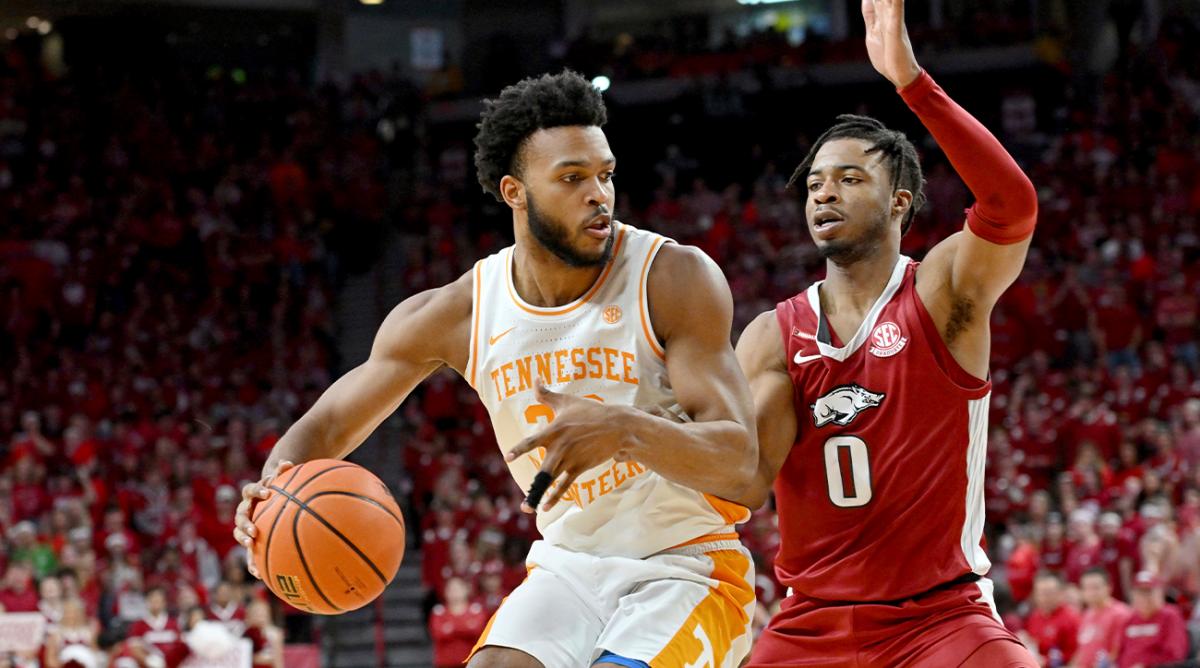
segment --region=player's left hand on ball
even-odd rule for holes
[[[537,400],[554,410],[555,416],[551,423],[540,432],[523,440],[504,456],[508,463],[539,448],[544,448],[546,453],[541,468],[557,484],[548,500],[541,506],[541,510],[549,510],[560,500],[580,474],[613,458],[622,449],[624,432],[618,415],[622,407],[609,407],[597,401],[551,391],[539,382],[536,386]],[[521,505],[524,512],[534,512],[534,507],[540,499],[534,493]]]

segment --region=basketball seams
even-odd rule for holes
[[[386,585],[389,581],[372,561],[351,541],[335,527],[319,514],[308,507],[305,501],[299,499],[287,492],[280,489],[280,493],[288,495],[290,500],[295,502],[300,509],[308,513],[328,529],[361,558],[382,581]],[[300,513],[298,512],[295,517],[299,517]],[[293,529],[295,533],[295,522]],[[298,544],[296,549],[300,550]],[[303,561],[303,556],[301,552],[301,558]]]
[[[334,610],[338,612],[343,612],[343,609],[332,603],[324,593],[319,584],[313,576],[301,546],[298,531],[298,522],[303,513],[297,512],[293,515],[293,525],[292,534],[296,552],[310,584],[319,596]],[[303,509],[303,505],[296,499],[298,505]]]
[[[325,496],[344,496],[356,498],[376,506],[385,511],[390,516],[403,526],[403,519],[392,512],[393,511],[373,498],[353,492],[349,492],[338,490],[328,490],[313,494],[313,495],[303,500],[304,504],[309,504],[316,499]],[[315,512],[310,510],[308,512]]]
[[[274,485],[269,485],[269,489],[280,492],[285,497],[282,505],[268,530],[263,552],[263,567],[264,582],[270,582],[271,571],[269,554],[274,530],[287,507],[288,502],[293,499],[292,495],[284,490]],[[316,473],[311,477],[303,482],[295,491],[298,492],[311,482],[331,471],[358,466],[352,463],[335,465]],[[299,472],[306,464],[302,464],[292,469],[292,476],[284,486],[290,485],[295,479]]]

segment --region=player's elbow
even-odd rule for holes
[[[1036,188],[1028,177],[1023,172],[1013,195],[1012,214],[1015,219],[1036,221],[1038,213],[1038,196]]]
[[[1018,171],[1008,184],[989,196],[981,197],[975,208],[975,213],[980,220],[976,222],[997,230],[1001,236],[1017,235],[1022,239],[1028,236],[1036,223],[1038,212],[1038,196],[1035,187],[1024,173]],[[984,238],[990,238],[985,233]]]
[[[771,481],[764,481],[760,470],[757,438],[752,432],[746,432],[746,445],[740,453],[738,472],[738,494],[732,499],[752,511],[764,505],[769,495]]]
[[[756,476],[752,483],[747,487],[742,496],[741,504],[752,512],[764,506],[770,495],[770,484],[762,484],[760,480]]]

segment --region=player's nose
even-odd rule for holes
[[[589,206],[594,208],[603,205],[610,206],[611,194],[605,184],[601,182],[599,178],[591,180],[587,195],[587,202]]]
[[[818,204],[826,204],[838,202],[840,198],[837,192],[836,187],[828,183],[823,183],[812,195],[814,202]]]

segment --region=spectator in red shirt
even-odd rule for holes
[[[434,607],[429,623],[430,634],[434,645],[434,665],[438,668],[458,668],[465,662],[487,623],[487,616],[482,606],[469,601],[470,591],[469,586],[463,578],[453,577],[448,579],[443,591],[445,603]]]
[[[1132,613],[1123,627],[1119,639],[1117,668],[1142,668],[1181,661],[1187,658],[1188,644],[1186,625],[1182,614],[1176,606],[1166,603],[1163,582],[1151,571],[1140,571],[1133,580]]]
[[[1069,547],[1066,538],[1065,529],[1061,515],[1056,512],[1050,514],[1045,525],[1045,532],[1042,542],[1040,553],[1040,564],[1043,569],[1061,574],[1066,565],[1066,558]]]
[[[1010,554],[1006,563],[1009,583],[1015,602],[1024,602],[1032,592],[1034,579],[1039,567],[1039,556],[1037,548],[1029,536],[1027,528],[1019,525],[1013,525],[1011,532],[1016,541],[1016,545]]]
[[[1100,539],[1095,530],[1095,513],[1088,508],[1080,508],[1072,512],[1070,519],[1071,542],[1066,557],[1065,569],[1067,580],[1073,584],[1078,584],[1084,572],[1100,563],[1102,546]]]
[[[1100,563],[1108,572],[1110,582],[1118,598],[1125,599],[1132,579],[1137,550],[1135,542],[1123,530],[1120,515],[1114,512],[1106,512],[1101,517],[1099,523],[1099,535],[1101,544],[1100,555]]]
[[[1035,580],[1032,598],[1033,609],[1025,621],[1025,631],[1035,643],[1040,659],[1046,664],[1052,664],[1056,661],[1061,665],[1071,660],[1076,650],[1079,624],[1079,613],[1075,608],[1064,602],[1063,582],[1058,573],[1043,571]]]
[[[1069,665],[1072,668],[1097,668],[1108,665],[1115,656],[1120,634],[1131,613],[1129,606],[1112,598],[1108,571],[1102,567],[1095,567],[1086,571],[1081,578],[1081,596],[1086,607],[1079,624],[1077,650]]]
[[[200,535],[216,553],[219,559],[224,561],[231,551],[239,546],[228,527],[233,526],[235,509],[239,499],[237,491],[234,487],[227,485],[220,485],[214,494],[215,500],[215,511],[206,514],[204,521],[200,528]]]
[[[1093,332],[1102,354],[1106,356],[1109,368],[1125,365],[1138,368],[1139,362],[1136,351],[1143,338],[1142,318],[1128,301],[1125,288],[1119,285],[1110,285],[1100,296],[1091,315]]]
[[[166,590],[157,586],[147,590],[145,602],[147,611],[145,616],[131,625],[128,634],[131,652],[144,664],[153,656],[159,656],[165,668],[176,668],[187,656],[189,651],[183,640],[178,621],[168,614]]]
[[[218,584],[213,593],[213,599],[206,611],[208,618],[224,625],[234,637],[242,637],[247,623],[247,611],[240,603],[237,598],[234,586],[230,582],[223,581]]]
[[[251,640],[253,656],[253,668],[283,668],[283,656],[284,642],[283,631],[272,623],[271,617],[270,604],[263,600],[254,600],[247,606],[245,615],[246,625],[244,636]]]
[[[23,562],[15,562],[10,564],[4,578],[3,587],[0,591],[0,602],[5,612],[38,612],[38,596],[32,582],[32,570],[29,565]]]

